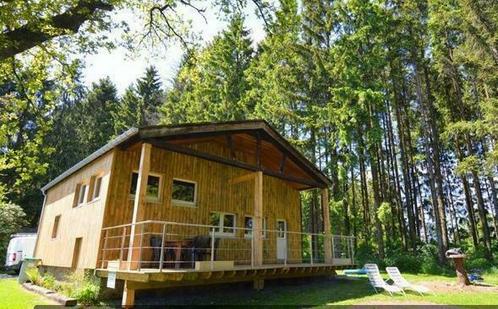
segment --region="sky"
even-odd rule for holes
[[[109,76],[116,85],[119,93],[122,94],[127,87],[143,74],[146,68],[151,65],[155,65],[158,70],[165,88],[169,87],[177,71],[183,52],[184,51],[178,43],[169,46],[166,50],[160,50],[147,51],[143,51],[138,55],[130,56],[128,50],[122,46],[109,51],[105,48],[100,49],[98,53],[84,56],[86,66],[83,71],[84,83],[88,86],[102,78]],[[216,10],[212,8],[207,8],[205,15],[209,23],[206,23],[203,18],[191,10],[186,9],[178,10],[192,22],[192,30],[201,36],[203,44],[209,42],[218,33],[224,29],[226,22],[221,20],[217,17]],[[254,8],[248,7],[246,17],[246,26],[250,31],[254,46],[265,37],[262,21],[254,14]],[[127,20],[131,28],[140,29],[143,27],[143,21],[139,20],[129,12],[120,11],[113,16],[113,20]],[[163,55],[157,56],[158,51]]]

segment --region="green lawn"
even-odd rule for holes
[[[216,304],[223,305],[234,305],[239,304],[250,305],[277,305],[310,306],[368,304],[372,305],[387,304],[435,304],[462,305],[466,307],[471,307],[475,305],[498,305],[498,288],[487,288],[477,291],[474,287],[462,291],[454,286],[456,279],[452,277],[437,276],[420,274],[416,275],[406,274],[406,278],[413,282],[424,282],[428,287],[433,288],[435,295],[420,296],[409,292],[405,297],[401,295],[392,297],[383,293],[377,294],[370,288],[365,277],[324,279],[306,279],[267,282],[265,289],[258,292],[251,289],[249,285],[223,285],[198,288],[182,288],[156,293],[152,292],[138,293],[136,305],[211,305]],[[0,279],[0,308],[31,308],[35,305],[52,304],[48,299],[25,290],[19,285],[15,279]],[[485,282],[498,284],[498,275],[485,275]],[[119,300],[109,303],[119,305]]]
[[[32,308],[36,305],[50,305],[54,303],[44,297],[26,290],[20,285],[18,284],[16,279],[0,279],[0,308],[7,308],[11,309],[16,308],[22,309],[27,308]]]

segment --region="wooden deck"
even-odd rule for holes
[[[252,281],[259,280],[283,278],[309,277],[318,276],[332,276],[336,274],[335,270],[337,266],[330,264],[323,264],[270,264],[259,266],[235,266],[231,269],[203,271],[197,271],[194,269],[164,269],[160,271],[157,269],[143,269],[136,271],[121,270],[117,271],[116,278],[127,281],[130,288],[137,289],[150,289],[174,286],[187,286],[234,282]],[[106,269],[96,269],[97,276],[106,278],[109,271]]]

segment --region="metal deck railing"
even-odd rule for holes
[[[247,228],[230,227],[149,220],[135,223],[103,228],[102,248],[99,257],[98,266],[103,269],[107,269],[109,262],[119,262],[119,269],[131,269],[135,270],[150,269],[160,271],[167,270],[196,269],[196,262],[206,262],[227,261],[235,266],[256,267],[255,230]],[[286,265],[303,264],[309,265],[325,263],[325,242],[327,238],[332,242],[332,265],[345,266],[354,264],[354,237],[348,236],[332,235],[328,238],[322,233],[312,233],[265,229],[260,231],[263,245],[263,265],[278,264]],[[130,247],[130,239],[133,243]]]

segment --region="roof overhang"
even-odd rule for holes
[[[247,120],[245,121],[236,121],[212,123],[200,123],[177,125],[169,125],[151,126],[139,128],[132,128],[111,141],[44,186],[41,191],[46,191],[81,168],[114,148],[126,149],[141,142],[148,142],[157,147],[227,164],[236,166],[250,170],[261,170],[266,174],[286,179],[290,181],[299,182],[303,185],[301,189],[330,186],[331,182],[320,170],[296,149],[281,135],[264,120]],[[265,152],[262,161],[266,160],[271,150],[272,154],[280,153],[284,156],[280,159],[280,169],[275,167],[273,169],[265,168],[260,164],[249,164],[226,158],[217,157],[211,154],[195,152],[191,149],[185,146],[190,142],[206,140],[226,140],[228,144],[232,143],[232,137],[235,144],[240,138],[240,143],[244,143],[246,148],[253,147],[255,152]],[[300,173],[306,177],[300,177],[289,175],[284,175],[283,170],[284,164],[288,164],[289,168],[300,169]],[[254,136],[254,141],[246,139],[243,136]]]

